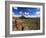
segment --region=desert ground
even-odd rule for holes
[[[14,17],[13,15],[12,20],[12,24],[13,28],[12,26],[13,29],[11,30],[16,31],[21,31],[32,30],[40,30],[40,17],[34,18],[27,18],[22,16],[20,17]]]

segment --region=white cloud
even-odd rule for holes
[[[14,7],[14,9],[19,9],[16,7]]]
[[[36,18],[41,16],[38,16],[34,15],[36,16],[30,15],[32,16],[29,15],[24,17],[26,17],[26,18],[30,17],[31,18]]]
[[[22,14],[21,10],[19,13]]]
[[[25,12],[25,15],[29,15],[29,12]]]
[[[16,14],[12,13],[12,17],[13,16]]]
[[[36,15],[40,15],[40,12],[36,12]]]
[[[21,17],[21,15],[15,15],[15,13],[12,13],[12,16],[17,17]]]
[[[21,17],[21,15],[14,15],[14,17]]]
[[[36,12],[36,14],[34,15],[26,15],[28,16],[24,15],[24,16],[28,18],[28,17],[33,18],[40,17],[40,12]]]

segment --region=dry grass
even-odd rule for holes
[[[23,19],[15,18],[14,16],[13,21],[14,19],[13,24],[13,31],[17,31],[28,30],[39,30],[40,28],[40,18],[33,18],[27,19]],[[17,22],[15,22],[16,19]]]

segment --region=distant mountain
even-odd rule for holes
[[[28,19],[26,17],[22,16],[18,18],[22,19]]]
[[[35,17],[37,18],[33,17],[35,18],[30,17],[26,18],[25,16],[17,17],[20,19],[40,19],[40,17]]]

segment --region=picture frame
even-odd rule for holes
[[[44,21],[44,18],[45,16],[44,15],[45,15],[45,11],[44,10],[46,9],[44,8],[45,6],[44,6],[44,3],[36,3],[36,2],[5,1],[5,37],[32,36],[32,35],[44,35],[45,31],[44,31],[45,29],[44,28],[46,27],[44,26],[45,24],[44,23],[45,21]],[[19,16],[21,16],[21,20],[19,22],[20,25],[22,22],[20,22],[21,21],[23,20],[24,21],[24,31],[22,27],[21,30],[20,29],[19,30],[17,29],[17,30],[14,30],[14,27],[17,28],[15,27],[17,25],[13,26],[12,20],[13,21],[13,18],[15,18],[13,17],[12,19],[12,16],[14,16],[17,17],[18,20],[20,17]],[[37,20],[35,24],[35,21],[33,21],[34,19]],[[27,24],[28,23],[28,25],[27,26],[25,26],[25,24]],[[31,24],[34,24],[34,25],[31,25]],[[23,15],[24,17],[22,17]],[[31,21],[31,19],[33,20]],[[27,21],[28,18],[28,21]],[[15,24],[16,24],[16,21]],[[29,11],[29,10],[31,10]],[[34,10],[32,11],[32,10]],[[30,19],[30,21],[29,20]],[[36,25],[36,24],[38,24]],[[26,28],[26,27],[28,27]],[[28,28],[28,30],[27,29]],[[18,11],[19,11],[19,12]],[[27,13],[28,12],[28,13]],[[18,16],[17,15],[18,15]],[[27,17],[27,18],[26,18]],[[33,22],[32,21],[33,21]],[[18,22],[17,22],[18,23]],[[21,25],[22,26],[22,25]],[[19,28],[19,27],[18,27]],[[13,30],[12,30],[13,29]],[[30,30],[29,30],[30,29]]]

